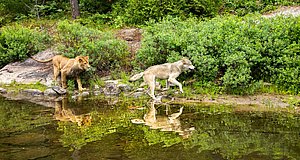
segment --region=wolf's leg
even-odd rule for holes
[[[164,90],[162,91],[165,91],[169,89],[169,82],[170,81],[166,80],[166,87],[162,89]]]
[[[156,99],[154,94],[155,86],[155,76],[153,75],[144,75],[143,79],[144,77],[144,82],[149,85],[150,90],[150,94],[149,95],[154,99]]]
[[[179,82],[174,78],[169,78],[168,81],[178,86],[179,86],[180,92],[183,93],[182,84]]]

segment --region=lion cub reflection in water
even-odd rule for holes
[[[83,91],[82,84],[79,75],[81,72],[86,71],[89,67],[90,69],[89,60],[88,62],[89,57],[87,56],[78,56],[75,58],[70,59],[61,55],[57,55],[52,58],[47,60],[39,60],[33,57],[30,57],[34,60],[41,63],[46,63],[52,61],[53,67],[53,80],[56,82],[59,75],[61,76],[61,85],[65,90],[67,87],[67,76],[71,76],[76,78],[78,85],[78,87],[79,91]]]
[[[180,108],[179,111],[170,115],[157,115],[157,111],[155,107],[155,103],[151,101],[151,105],[148,112],[144,115],[143,119],[131,119],[132,123],[139,124],[143,124],[148,126],[152,129],[159,129],[162,131],[172,131],[178,133],[184,138],[189,138],[192,133],[192,132],[194,129],[194,127],[190,127],[190,128],[182,126],[179,117],[183,111],[183,107]]]
[[[54,118],[57,120],[67,122],[65,121],[69,121],[75,123],[79,126],[90,126],[92,122],[92,118],[90,114],[89,113],[85,114],[76,114],[75,110],[68,108],[67,102],[67,98],[64,98],[60,101],[56,101],[55,104],[55,109]]]

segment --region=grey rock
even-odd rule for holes
[[[42,96],[43,94],[43,92],[37,89],[27,89],[20,91],[22,94],[34,96]]]
[[[132,87],[130,85],[126,84],[118,84],[117,86],[121,91],[128,92],[132,90]]]
[[[58,94],[61,95],[63,95],[67,93],[67,90],[62,88],[58,86],[53,86],[52,89],[53,90]]]
[[[0,94],[6,94],[7,92],[7,90],[3,88],[0,88]]]
[[[113,82],[109,83],[106,83],[105,88],[103,90],[104,94],[107,95],[119,95],[121,91],[117,85],[117,83]]]
[[[36,83],[38,82],[47,86],[51,86],[53,74],[53,68],[51,63],[40,63],[35,61],[30,58],[28,58],[28,59],[22,62],[17,62],[11,63],[0,69],[0,83],[7,84],[11,84],[9,83],[16,82],[25,84],[32,83]],[[38,59],[47,59],[52,57],[56,54],[53,50],[49,49],[35,55],[34,57]]]

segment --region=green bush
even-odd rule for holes
[[[122,69],[126,69],[130,64],[128,59],[129,57],[129,51],[125,42],[116,38],[112,32],[104,32],[94,29],[83,26],[81,24],[74,22],[63,21],[59,22],[57,27],[58,31],[58,35],[56,39],[59,44],[58,48],[64,55],[68,57],[73,58],[79,55],[88,55],[90,59],[89,60],[91,65],[96,68],[98,72],[103,73],[109,73],[114,70]]]
[[[164,17],[170,15],[174,16],[187,17],[190,15],[198,16],[202,16],[209,17],[217,15],[220,8],[222,4],[220,0],[193,0],[189,1],[175,0],[170,1],[168,0],[148,0],[144,1],[136,0],[121,0],[113,5],[112,16],[117,24],[121,25],[130,24],[130,25],[135,24],[145,24],[146,21],[153,20],[160,20]]]
[[[153,20],[158,21],[167,16],[174,16],[184,18],[193,16],[196,17],[214,17],[220,14],[224,14],[228,13],[243,16],[249,13],[261,12],[260,13],[275,9],[279,6],[285,6],[299,4],[296,0],[264,0],[260,1],[254,0],[171,0],[173,1],[165,0],[142,0],[144,1],[136,0],[118,0],[112,6],[112,19],[116,25],[120,26],[124,25],[145,24],[145,22]]]
[[[29,54],[34,54],[45,49],[50,42],[51,40],[48,34],[47,34],[43,32],[39,32],[28,28],[24,28],[21,26],[18,25],[10,27],[5,27],[1,28],[0,39],[0,68],[7,64],[11,62],[22,60],[28,57]]]
[[[226,17],[218,17],[205,21],[200,21],[196,19],[191,19],[183,21],[178,18],[166,18],[160,23],[152,23],[144,29],[143,41],[142,46],[137,55],[135,64],[140,64],[139,67],[143,69],[152,65],[168,62],[173,62],[183,56],[189,57],[192,61],[196,68],[193,76],[199,81],[196,83],[202,83],[217,82],[221,86],[223,90],[232,93],[246,93],[253,92],[261,83],[261,81],[268,82],[275,84],[283,89],[286,89],[294,93],[299,93],[300,82],[299,65],[299,37],[300,17],[296,18],[290,17],[279,17],[271,19],[262,18],[259,16],[249,16],[243,17],[230,16]]]

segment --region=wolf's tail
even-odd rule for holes
[[[33,56],[29,57],[36,61],[42,63],[46,63],[52,61],[52,57],[51,59],[43,60],[39,60],[35,58]]]
[[[130,78],[129,81],[135,81],[141,78],[144,74],[144,72],[142,72],[140,73],[135,75]]]

